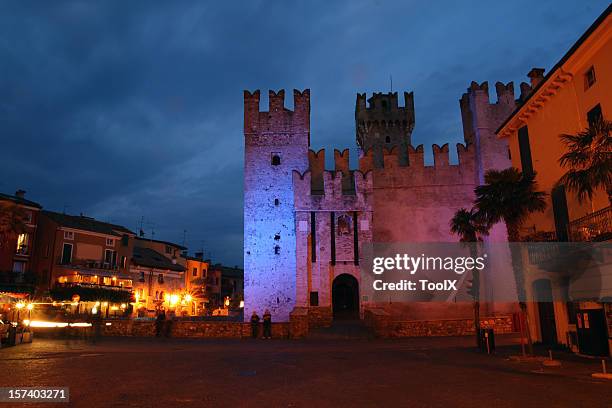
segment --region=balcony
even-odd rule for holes
[[[569,227],[569,234],[571,241],[578,242],[600,242],[612,240],[612,206],[608,206],[591,214],[570,222]]]
[[[118,271],[120,267],[116,264],[113,264],[105,262],[89,260],[73,260],[69,262],[63,262],[60,258],[57,263],[57,265],[63,268],[67,268],[79,271],[89,271],[93,272],[104,271]]]
[[[50,292],[52,297],[55,301],[70,301],[75,294],[79,296],[81,301],[96,301],[123,302],[125,303],[134,301],[132,291],[130,287],[112,286],[103,285],[81,282],[69,282],[65,283],[56,283]]]

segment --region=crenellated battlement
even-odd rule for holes
[[[362,153],[359,159],[359,170],[365,172],[373,170],[380,171],[395,169],[400,169],[397,171],[411,171],[426,168],[456,168],[460,167],[465,168],[472,168],[475,163],[475,150],[473,145],[467,145],[459,143],[456,146],[458,160],[457,164],[450,164],[449,147],[448,143],[441,146],[433,143],[432,148],[434,162],[432,166],[425,165],[424,154],[424,145],[419,145],[415,147],[411,145],[407,146],[406,151],[402,152],[397,146],[390,149],[383,149],[382,162],[380,166],[375,160],[375,152],[372,148]],[[407,163],[403,163],[402,158],[406,156],[409,157]]]
[[[491,103],[489,92],[489,86],[487,81],[480,84],[472,80],[467,92],[463,93],[459,102],[461,111],[464,134],[464,140],[468,143],[475,143],[475,128],[474,123],[477,119],[480,123],[486,123],[493,127],[497,124],[499,124],[515,109],[516,105],[513,82],[503,83],[498,81],[495,85],[497,100],[495,103]]]
[[[375,112],[386,113],[396,111],[407,112],[411,111],[414,112],[414,97],[413,92],[404,92],[404,106],[400,106],[398,100],[398,92],[390,92],[386,93],[380,92],[376,92],[367,100],[367,93],[358,93],[357,98],[356,111],[359,112],[367,111],[371,113],[377,113]]]
[[[309,210],[313,211],[328,210],[340,210],[363,211],[372,209],[370,199],[373,187],[372,172],[363,173],[358,170],[346,172],[331,170],[324,170],[318,174],[309,170],[302,174],[297,171],[293,171],[293,188],[295,196],[294,201],[296,210]],[[322,182],[322,190],[312,190],[312,182],[313,178],[320,178]],[[351,179],[352,190],[345,190],[344,183],[347,178]]]
[[[302,91],[296,90],[293,91],[294,103],[294,109],[290,110],[285,107],[285,91],[281,90],[277,91],[269,90],[269,103],[267,111],[260,111],[260,90],[251,91],[244,90],[244,135],[255,134],[288,133],[286,134],[305,133],[310,133],[310,90],[306,89]]]
[[[485,103],[495,105],[491,103],[489,95],[489,86],[487,80],[479,84],[473,80],[467,90],[467,92],[462,94],[460,101],[461,107],[468,107],[470,98],[474,99],[479,103]],[[506,84],[498,81],[495,85],[497,100],[496,104],[514,105],[515,101],[514,88],[514,82],[509,82]]]
[[[357,94],[355,113],[356,133],[357,142],[362,149],[366,150],[376,146],[380,147],[403,146],[410,144],[410,138],[415,125],[414,96],[412,92],[404,92],[404,106],[399,106],[397,91],[387,93],[374,93],[367,101],[365,93]]]

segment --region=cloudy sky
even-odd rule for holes
[[[146,235],[187,244],[192,251],[203,247],[207,256],[230,265],[242,264],[242,89],[263,89],[262,106],[267,106],[267,89],[311,88],[312,118],[312,141],[314,149],[354,147],[354,105],[356,92],[388,91],[392,74],[394,89],[415,91],[416,125],[412,140],[416,145],[462,141],[458,100],[471,81],[524,81],[532,66],[550,68],[608,5],[606,0],[548,1],[491,1],[391,1],[387,0],[303,1],[257,1],[171,2],[136,1],[0,2],[0,192],[13,193],[18,187],[27,190],[27,197],[52,210],[82,213],[138,230],[142,218]]]

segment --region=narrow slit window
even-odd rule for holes
[[[271,163],[273,166],[277,166],[281,164],[281,158],[279,154],[275,153],[273,153],[271,159]]]

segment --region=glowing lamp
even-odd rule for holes
[[[188,294],[185,296],[185,300],[188,302],[191,302],[193,298],[192,297],[190,294]]]
[[[34,305],[33,303],[29,303],[27,306],[27,309],[31,311],[32,309],[33,311]]]
[[[21,309],[25,307],[25,303],[21,302],[20,302],[16,304],[16,308],[19,309]]]

